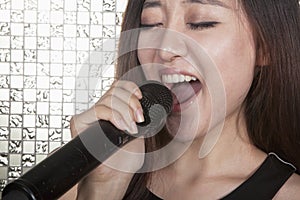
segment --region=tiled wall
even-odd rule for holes
[[[8,181],[16,178],[46,157],[48,153],[70,139],[69,120],[74,113],[80,112],[92,105],[111,84],[114,71],[115,47],[120,29],[120,25],[127,0],[0,0],[0,193]]]

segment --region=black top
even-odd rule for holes
[[[283,185],[288,179],[296,170],[294,166],[282,160],[274,153],[270,153],[267,157],[262,164],[253,175],[239,186],[233,191],[220,200],[251,200],[255,199],[262,200],[268,200],[272,199]],[[163,200],[150,192],[150,196],[148,200]]]

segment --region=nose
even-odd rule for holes
[[[167,31],[163,36],[160,47],[158,50],[158,55],[163,61],[167,62],[171,62],[176,59],[187,55],[187,47],[184,41],[184,40],[180,34],[172,31]]]

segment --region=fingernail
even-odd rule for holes
[[[124,130],[128,129],[128,127],[124,121],[125,120],[120,119],[118,120],[117,121],[118,126],[122,129],[126,129]]]
[[[132,134],[137,134],[138,132],[137,126],[135,122],[131,122],[130,131]]]
[[[140,123],[144,121],[143,111],[142,108],[140,108],[136,110],[135,113],[136,118],[138,123]]]
[[[142,97],[142,96],[140,92],[139,93],[138,89],[135,89],[134,91],[134,95],[138,97],[140,100]]]

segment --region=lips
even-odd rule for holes
[[[176,74],[163,74],[162,76],[162,80],[172,92],[173,94],[173,112],[179,112],[189,106],[190,104],[201,90],[202,86],[201,82],[195,77],[190,75]]]

